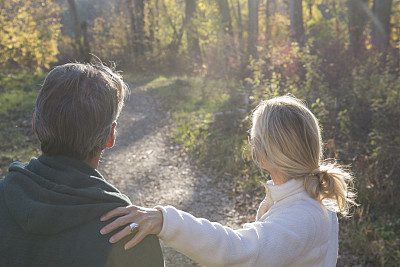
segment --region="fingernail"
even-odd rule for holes
[[[106,219],[102,216],[100,219],[100,221],[104,221]]]
[[[103,228],[102,230],[101,228],[100,233],[104,235],[105,234],[105,230]]]
[[[110,243],[114,243],[115,242],[114,238],[110,238],[109,241]]]
[[[124,249],[127,250],[128,250],[128,248],[125,244]]]

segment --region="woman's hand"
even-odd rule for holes
[[[131,234],[130,223],[136,223],[139,225],[139,229],[137,233],[130,241],[126,243],[124,247],[126,250],[132,248],[145,238],[147,235],[152,234],[158,235],[161,231],[163,224],[163,216],[161,211],[157,209],[150,209],[136,206],[132,205],[130,206],[116,208],[110,211],[104,215],[99,219],[102,221],[106,221],[117,216],[121,216],[110,223],[101,229],[100,232],[102,235],[107,234],[116,229],[122,226],[127,225],[125,228],[114,235],[109,239],[109,243],[115,243],[127,236]]]

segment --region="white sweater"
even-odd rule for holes
[[[293,179],[281,185],[268,184],[268,194],[273,203],[269,210],[257,222],[245,224],[241,230],[233,230],[218,223],[195,217],[188,213],[176,209],[170,206],[163,207],[159,206],[164,216],[164,222],[159,237],[168,245],[198,262],[207,266],[321,266],[328,267],[336,265],[338,250],[338,223],[336,214],[328,210],[307,194],[301,181]]]

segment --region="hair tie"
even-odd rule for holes
[[[317,176],[319,179],[319,183],[322,184],[325,176],[327,174],[327,170],[321,170],[319,166],[318,168],[316,168],[308,175],[311,176]]]
[[[317,176],[320,172],[320,168],[318,167],[319,168],[315,168],[314,171],[313,169],[309,175],[310,176]]]

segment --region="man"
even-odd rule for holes
[[[116,136],[116,121],[122,108],[124,99],[128,90],[120,76],[109,68],[101,65],[71,63],[56,67],[49,72],[37,97],[33,123],[33,128],[41,144],[42,155],[38,158],[34,158],[27,164],[16,162],[9,167],[9,172],[3,180],[0,179],[0,266],[163,266],[164,262],[159,242],[156,236],[150,236],[133,249],[125,251],[122,243],[112,245],[108,241],[112,234],[104,236],[98,231],[108,222],[101,222],[100,217],[112,208],[129,205],[131,201],[105,180],[97,170],[99,162],[105,148],[113,148]]]

